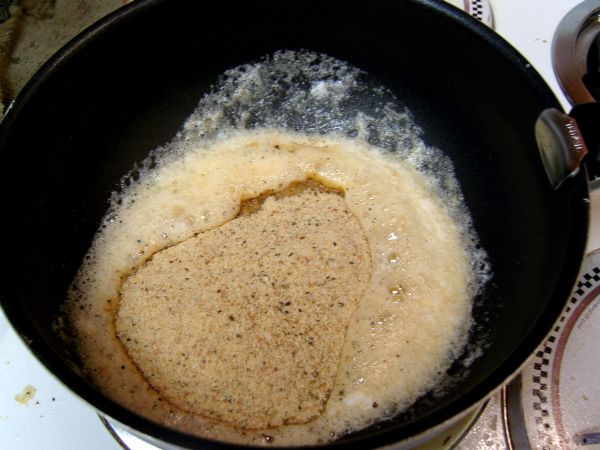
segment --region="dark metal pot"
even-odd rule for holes
[[[441,397],[426,396],[401,416],[347,437],[330,446],[361,448],[418,442],[428,430],[445,427],[470,410],[515,373],[552,328],[574,284],[584,252],[588,223],[588,183],[584,169],[553,190],[544,172],[534,136],[534,122],[545,108],[561,108],[550,90],[526,60],[497,35],[458,10],[434,0],[381,0],[369,2],[353,0],[282,0],[210,2],[140,0],[103,19],[66,46],[38,72],[11,107],[0,128],[0,148],[3,164],[1,185],[4,196],[0,238],[1,262],[0,302],[12,324],[33,352],[63,383],[105,415],[158,440],[185,447],[224,448],[224,444],[207,441],[162,427],[126,410],[100,393],[68,365],[69,354],[52,329],[53,318],[107,208],[111,191],[118,189],[120,178],[154,148],[169,141],[216,78],[228,68],[253,61],[281,49],[306,49],[330,55],[365,70],[405,102],[424,131],[425,142],[443,149],[452,160],[482,245],[487,250],[494,272],[493,280],[475,302],[473,341],[485,338],[488,346],[463,377]]]

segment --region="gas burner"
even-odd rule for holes
[[[597,358],[597,344],[600,340],[600,250],[586,258],[580,279],[558,322],[546,340],[537,350],[519,377],[508,388],[508,422],[512,441],[524,446],[516,448],[572,448],[589,445],[600,449],[600,369]]]
[[[554,37],[552,52],[552,59],[554,70],[563,91],[573,105],[592,102],[600,99],[600,0],[586,0],[571,10],[562,20],[559,25]]]

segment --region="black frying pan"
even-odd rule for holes
[[[160,427],[111,402],[68,366],[68,352],[52,330],[52,321],[108,205],[110,193],[118,188],[120,179],[152,149],[169,141],[219,74],[228,68],[257,60],[280,49],[307,49],[336,57],[362,69],[389,88],[410,108],[428,143],[443,149],[453,161],[479,237],[491,260],[495,277],[476,302],[473,341],[485,337],[489,345],[463,378],[441,398],[427,396],[400,417],[345,438],[335,445],[372,447],[404,440],[450,419],[482,400],[516,371],[550,330],[568,297],[583,255],[588,225],[587,181],[584,171],[553,191],[546,178],[534,139],[534,122],[543,109],[560,105],[532,67],[503,40],[470,17],[437,1],[274,0],[209,2],[141,0],[116,12],[79,36],[42,68],[20,95],[0,126],[2,167],[3,217],[1,224],[1,303],[13,325],[35,354],[67,386],[105,414],[145,433],[171,443],[205,448],[222,446]]]

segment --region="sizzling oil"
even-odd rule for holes
[[[122,197],[101,229],[72,289],[69,304],[85,365],[94,382],[110,397],[145,416],[178,429],[211,438],[240,443],[290,445],[312,444],[333,439],[403,411],[442,380],[444,372],[466,345],[472,301],[477,285],[464,232],[422,175],[398,158],[358,140],[331,136],[311,136],[269,129],[230,133],[186,151],[146,175]],[[369,244],[372,272],[368,286],[349,324],[334,387],[322,415],[308,424],[288,425],[262,430],[242,430],[181,411],[167,402],[145,382],[116,339],[114,325],[120,280],[158,251],[206,230],[214,229],[236,217],[243,201],[311,178],[343,192],[346,206],[357,218]]]

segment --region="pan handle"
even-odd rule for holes
[[[553,107],[544,110],[537,119],[535,127],[535,135],[543,165],[551,185],[554,189],[558,189],[566,179],[574,176],[579,172],[582,160],[589,151],[577,120]]]
[[[560,22],[554,36],[552,47],[552,62],[559,82],[567,98],[574,106],[569,115],[553,109],[543,111],[536,123],[536,137],[545,169],[552,186],[556,189],[568,178],[578,173],[583,157],[589,152],[585,160],[586,166],[594,188],[600,186],[600,101],[600,33],[600,6],[597,0],[586,0],[571,10]]]

